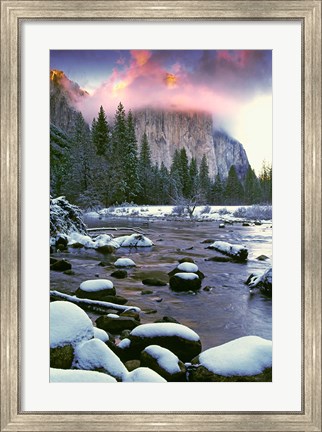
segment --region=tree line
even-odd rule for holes
[[[200,165],[194,157],[189,162],[185,148],[176,149],[169,170],[163,163],[159,166],[152,162],[151,151],[146,133],[144,133],[139,148],[136,137],[134,119],[130,109],[127,114],[121,102],[116,111],[113,124],[109,124],[102,105],[90,128],[81,113],[77,113],[73,133],[69,136],[55,126],[51,124],[51,194],[55,196],[64,195],[72,202],[86,208],[92,208],[124,203],[149,204],[178,204],[186,200],[193,200],[199,204],[228,205],[272,203],[272,167],[264,163],[258,178],[250,165],[243,181],[238,178],[235,166],[231,166],[227,178],[223,179],[218,175],[212,181],[209,171],[206,156],[203,156]]]

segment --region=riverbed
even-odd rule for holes
[[[239,222],[219,228],[219,221],[199,222],[194,221],[148,220],[124,218],[85,218],[88,227],[109,227],[106,233],[115,237],[134,233],[129,228],[137,229],[153,241],[155,246],[146,248],[119,248],[112,254],[106,255],[91,249],[75,249],[69,248],[68,252],[58,252],[52,256],[68,259],[71,263],[74,275],[69,275],[59,272],[51,271],[51,288],[72,295],[82,282],[87,279],[106,278],[113,281],[117,294],[126,297],[129,305],[141,307],[141,323],[149,323],[168,315],[197,332],[201,339],[203,350],[243,336],[255,335],[272,340],[272,301],[256,291],[250,295],[248,286],[244,283],[252,272],[263,271],[271,265],[272,253],[272,227],[269,223],[260,225],[244,226]],[[199,292],[180,293],[173,292],[168,285],[159,287],[144,286],[142,280],[149,277],[156,277],[168,281],[167,273],[176,267],[178,260],[185,257],[191,257],[205,275]],[[223,262],[206,261],[218,253],[206,248],[208,244],[203,242],[208,239],[225,241],[235,244],[245,244],[250,254],[246,263]],[[121,256],[129,257],[136,263],[136,267],[128,270],[128,277],[124,279],[116,279],[109,276],[115,269],[113,265],[114,261]],[[265,255],[270,259],[263,261],[256,260],[259,255]],[[99,315],[88,313],[94,322]],[[141,294],[145,290],[152,290],[151,294]],[[107,265],[103,267],[98,264],[103,261]],[[114,230],[115,227],[127,228]]]

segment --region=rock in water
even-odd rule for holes
[[[177,356],[167,349],[156,345],[150,345],[143,350],[141,354],[141,366],[150,368],[156,372],[163,377],[167,381],[175,382],[176,381],[185,381],[185,377],[186,369],[184,364]]]
[[[72,267],[71,263],[68,261],[64,259],[60,260],[58,260],[49,266],[51,270],[59,271],[63,271],[70,270]]]
[[[259,380],[267,381],[267,378],[272,375],[269,372],[272,366],[272,342],[257,336],[246,336],[229,342],[225,344],[206,350],[193,359],[189,374],[189,381],[257,381],[256,376],[260,376]]]
[[[97,279],[93,280],[88,280],[81,283],[75,294],[79,298],[86,298],[94,300],[98,300],[103,298],[106,296],[115,296],[116,292],[112,282],[107,279]]]
[[[170,286],[171,289],[175,291],[191,291],[189,290],[195,291],[201,288],[201,281],[197,274],[193,273],[176,273],[175,275],[171,277],[169,282]]]
[[[199,336],[194,331],[183,325],[174,323],[162,322],[164,323],[154,323],[141,325],[132,330],[129,336],[129,345],[126,350],[129,359],[139,359],[141,351],[150,345],[157,345],[166,348],[179,357],[181,361],[186,362],[190,360],[201,352],[201,342]]]

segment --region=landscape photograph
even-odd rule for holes
[[[50,106],[50,301],[50,382],[98,382],[107,383],[140,382],[160,383],[173,382],[272,382],[272,231],[272,50],[145,50],[51,50],[49,78]]]

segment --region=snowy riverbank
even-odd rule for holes
[[[216,206],[202,205],[195,207],[192,215],[192,219],[198,221],[211,221],[234,222],[242,222],[246,220],[252,223],[258,222],[265,223],[272,223],[272,207],[268,205],[264,206],[257,205],[251,206]],[[127,218],[157,219],[162,220],[170,218],[173,220],[191,219],[189,212],[188,206],[180,205],[175,206],[171,205],[162,205],[158,206],[146,205],[122,205],[120,206],[113,206],[93,212],[87,212],[85,217],[96,218],[118,217]]]

